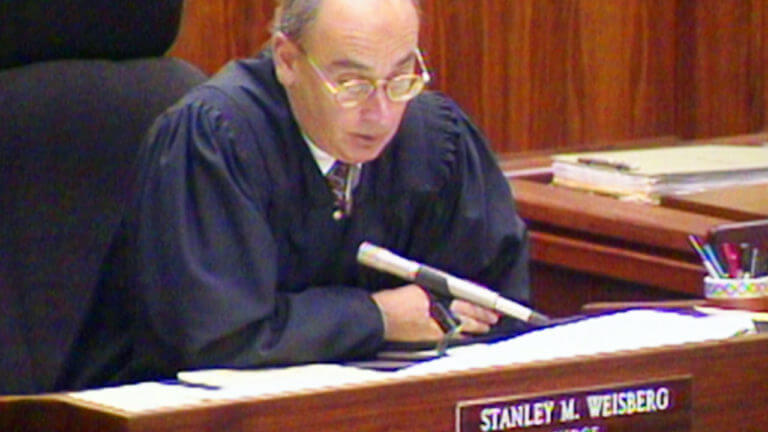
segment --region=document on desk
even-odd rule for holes
[[[244,397],[261,396],[344,386],[351,384],[357,384],[385,379],[391,375],[385,372],[346,366],[339,364],[324,363],[275,368],[244,370],[220,369],[180,372],[177,377],[184,382],[220,388],[224,392],[233,397]]]
[[[167,408],[179,408],[204,404],[208,402],[289,394],[299,392],[330,390],[357,384],[365,384],[437,373],[571,357],[727,338],[739,334],[756,331],[750,316],[737,314],[720,314],[705,316],[641,309],[637,309],[589,318],[538,330],[498,342],[460,346],[448,349],[448,355],[437,359],[416,364],[397,371],[378,371],[337,364],[313,364],[273,369],[241,370],[220,369],[180,372],[177,380],[161,382],[148,382],[117,387],[69,393],[71,397],[99,405],[130,412],[147,412]]]
[[[216,369],[180,372],[177,379],[157,382],[148,382],[69,393],[69,397],[95,404],[134,413],[154,411],[167,408],[180,408],[200,405],[214,401],[223,401],[308,391],[330,389],[376,381],[392,377],[389,373],[334,364],[309,364],[305,365],[277,368],[268,368],[248,370]]]
[[[590,318],[530,332],[514,338],[489,344],[458,347],[450,356],[418,364],[396,372],[401,376],[411,376],[531,362],[646,348],[728,338],[737,335],[756,332],[754,322],[746,315],[714,315],[704,316],[648,309],[635,309]]]

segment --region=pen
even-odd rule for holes
[[[218,386],[200,383],[196,383],[182,380],[178,379],[167,379],[159,381],[160,384],[175,386],[208,390],[219,390],[222,388]]]
[[[699,243],[703,250],[705,255],[709,258],[709,260],[715,268],[718,274],[722,277],[727,278],[728,276],[727,272],[723,268],[717,255],[709,243],[703,244]]]
[[[764,254],[763,252],[758,261],[758,268],[757,272],[762,276],[764,276],[768,271],[768,255]]]
[[[754,277],[759,276],[758,272],[759,270],[758,268],[759,250],[756,246],[751,249],[750,259],[749,262],[750,274]]]
[[[579,157],[577,160],[578,163],[587,165],[600,166],[617,170],[622,171],[630,171],[634,169],[631,165],[618,161],[614,161],[606,159],[585,157]]]
[[[739,253],[738,253],[735,245],[729,242],[725,242],[721,244],[721,249],[725,258],[728,268],[728,272],[730,276],[734,278],[740,276],[742,272],[740,265]]]
[[[721,276],[719,272],[715,268],[713,264],[710,259],[704,251],[700,242],[696,236],[692,234],[688,236],[688,239],[693,248],[699,255],[705,268],[710,276],[714,278],[720,278]]]
[[[750,244],[746,242],[739,243],[740,255],[740,267],[744,273],[749,272],[750,275],[754,275],[753,271],[751,267],[751,256],[752,248]]]
[[[751,270],[754,277],[760,277],[765,276],[768,269],[768,256],[762,251],[759,248],[755,247],[752,254],[751,261]]]

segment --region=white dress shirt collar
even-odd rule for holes
[[[312,140],[305,134],[302,135],[309,148],[311,153],[321,172],[324,176],[327,175],[333,165],[337,160],[332,156],[314,144]],[[358,172],[363,164],[353,164],[353,172]]]

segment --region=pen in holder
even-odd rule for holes
[[[712,304],[729,308],[746,309],[760,311],[768,311],[768,276],[763,276],[756,278],[747,277],[737,278],[718,278],[707,275],[704,279],[704,295]]]

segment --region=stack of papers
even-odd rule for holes
[[[559,154],[554,156],[552,165],[553,183],[557,185],[614,196],[626,200],[648,202],[657,202],[661,196],[684,194],[737,185],[768,183],[768,147],[724,145],[697,145],[643,149]]]
[[[314,364],[282,368],[249,370],[221,369],[181,372],[178,381],[142,383],[117,387],[69,393],[72,398],[129,412],[146,412],[166,408],[179,408],[217,401],[291,394],[298,392],[329,390],[351,385],[395,380],[446,372],[564,358],[728,338],[739,334],[755,332],[755,327],[749,314],[736,314],[692,315],[665,311],[637,309],[589,318],[531,332],[499,342],[461,346],[449,349],[447,356],[417,364],[392,372],[377,371],[336,364]]]
[[[158,382],[149,382],[68,393],[70,397],[91,403],[133,413],[148,412],[171,408],[193,407],[208,403],[234,400],[257,397],[264,397],[310,391],[328,390],[349,385],[377,381],[392,377],[389,373],[334,364],[310,364],[299,366],[248,370],[216,369],[182,372],[178,374],[178,379]]]
[[[747,333],[756,333],[755,326],[750,316],[739,314],[696,315],[647,309],[636,309],[596,317],[531,332],[507,340],[485,345],[475,345],[457,348],[450,356],[428,362],[420,363],[398,372],[402,375],[414,376],[460,370],[517,364],[656,347],[728,338]]]

